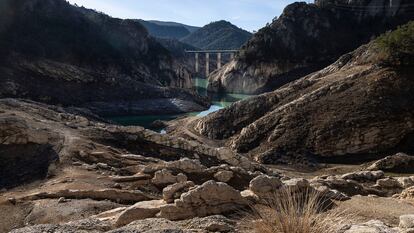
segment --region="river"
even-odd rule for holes
[[[140,126],[160,132],[163,130],[161,129],[152,128],[151,125],[154,121],[159,120],[166,121],[173,120],[179,117],[188,116],[205,116],[228,106],[237,101],[250,97],[252,95],[234,94],[230,93],[222,94],[208,94],[207,89],[207,80],[200,78],[194,78],[193,81],[198,93],[205,96],[209,95],[212,101],[212,104],[208,110],[200,112],[196,112],[181,114],[150,115],[132,116],[112,117],[108,119],[119,124],[128,126],[129,125]]]

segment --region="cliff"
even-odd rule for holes
[[[238,93],[261,93],[273,90],[283,85],[322,68],[338,59],[343,54],[351,51],[387,30],[395,29],[397,25],[403,24],[414,18],[412,13],[413,7],[407,0],[389,2],[389,1],[366,0],[362,1],[342,1],[326,0],[317,2],[317,4],[294,3],[286,7],[281,16],[255,34],[251,40],[242,48],[234,60],[213,74],[209,78],[209,90],[214,92],[223,91]]]
[[[94,11],[73,6],[62,0],[7,0],[1,2],[0,27],[0,97],[26,98],[47,103],[90,108],[96,113],[105,115],[158,113],[191,111],[203,109],[207,104],[205,100],[187,90],[192,87],[191,78],[186,69],[172,58],[169,52],[154,39],[149,36],[147,30],[140,24],[131,20],[116,19]],[[154,100],[162,103],[161,107],[150,103]]]
[[[302,163],[303,158],[308,161],[313,159],[340,161],[361,161],[383,156],[398,151],[412,152],[414,148],[412,143],[414,130],[414,109],[412,103],[414,99],[414,83],[412,78],[414,57],[414,23],[410,23],[394,32],[384,35],[372,42],[359,48],[353,52],[344,55],[331,65],[317,72],[290,83],[275,91],[239,102],[201,119],[193,126],[199,133],[212,139],[224,140],[233,150],[252,156],[263,163]]]

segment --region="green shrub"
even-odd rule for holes
[[[414,65],[414,21],[412,21],[406,24],[391,32],[386,33],[377,38],[374,43],[375,47],[379,53],[379,57],[380,61],[388,65],[407,66]]]

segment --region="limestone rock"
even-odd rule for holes
[[[134,221],[148,218],[152,218],[156,216],[156,215],[160,210],[161,207],[166,204],[163,200],[152,200],[154,201],[149,201],[139,202],[136,204],[127,208],[118,215],[115,220],[115,225],[119,227],[119,226],[123,226],[128,224]]]
[[[382,188],[390,189],[397,188],[401,188],[401,185],[399,181],[393,178],[387,178],[383,179],[377,180],[377,185]]]
[[[399,198],[404,199],[410,200],[414,200],[414,187],[409,187],[411,188],[408,188],[402,191],[402,192],[399,196]]]
[[[171,171],[166,169],[163,169],[163,170],[156,172],[152,180],[151,181],[153,184],[161,186],[166,185],[183,182],[187,181],[187,177],[183,174],[181,173],[177,175],[173,175]]]
[[[170,185],[163,189],[163,199],[168,203],[173,203],[175,199],[176,199],[180,198],[181,194],[188,191],[190,188],[195,186],[194,182],[190,181],[186,181],[188,182],[183,182]]]
[[[215,174],[214,175],[215,179],[220,182],[224,182],[225,183],[229,181],[233,178],[233,174],[234,175],[232,171],[220,171]]]
[[[267,176],[268,175],[261,175],[251,180],[249,186],[250,190],[257,194],[264,194],[278,190],[282,185],[282,183],[279,178]]]
[[[210,215],[226,213],[234,211],[246,204],[246,203],[238,191],[234,189],[230,186],[224,183],[218,183],[214,181],[209,181],[200,186],[197,186],[189,191],[181,195],[181,199],[175,200],[175,203],[163,206],[159,215],[159,217],[175,220],[186,219],[198,216],[201,217]]]
[[[301,178],[295,178],[293,179],[285,180],[282,182],[285,189],[286,188],[287,188],[291,190],[305,190],[309,188],[310,188],[310,184],[308,180]]]
[[[397,154],[390,156],[386,157],[383,159],[376,161],[376,162],[367,168],[370,170],[381,170],[389,172],[395,172],[402,173],[407,172],[405,173],[410,173],[414,172],[414,157],[403,153],[397,153]]]
[[[402,215],[404,216],[400,216],[400,220],[399,227],[403,229],[405,229],[414,228],[414,215]]]
[[[343,232],[345,233],[398,233],[398,230],[393,229],[383,223],[383,222],[375,220],[372,220],[363,224],[359,224],[353,225],[348,229]]]
[[[365,171],[349,173],[342,175],[341,178],[346,180],[351,179],[349,180],[364,181],[374,181],[374,182],[384,177],[384,173],[385,172],[376,170],[377,171]]]

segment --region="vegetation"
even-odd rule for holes
[[[188,36],[183,38],[182,42],[186,43],[198,48],[205,49],[238,49],[247,41],[252,37],[252,34],[244,30],[239,28],[232,24],[226,21],[218,21],[207,25],[191,34]]]
[[[181,25],[160,25],[156,23],[150,22],[151,21],[138,20],[148,31],[150,35],[157,38],[176,39],[180,39],[190,34],[190,31],[185,27]]]
[[[396,65],[405,66],[414,65],[414,21],[409,22],[411,23],[406,24],[391,32],[385,33],[375,40],[374,45],[379,53],[379,57],[380,61],[390,65]]]
[[[316,191],[310,191],[299,194],[293,190],[288,190],[284,189],[268,200],[268,205],[257,207],[253,207],[255,213],[253,217],[253,224],[250,224],[249,228],[255,232],[266,233],[327,233],[338,232],[343,226],[348,217],[350,216],[345,213],[334,210],[327,211],[332,205]]]

